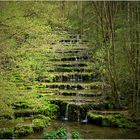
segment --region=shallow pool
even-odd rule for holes
[[[33,134],[29,136],[23,137],[26,138],[31,139],[43,138],[43,133],[45,133],[59,129],[61,127],[63,127],[67,129],[67,132],[70,132],[74,130],[78,131],[81,135],[83,139],[136,139],[140,138],[140,133],[138,131],[131,129],[117,128],[101,127],[92,124],[86,123],[72,122],[56,120],[54,121],[52,121],[51,125],[47,128],[43,131],[45,132]]]

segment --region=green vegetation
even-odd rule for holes
[[[28,135],[32,133],[33,133],[33,129],[31,125],[17,125],[14,129],[14,134],[16,137],[20,137]]]
[[[116,127],[123,127],[132,128],[136,126],[124,116],[125,115],[119,114],[106,114],[108,115],[104,114],[104,115],[92,113],[88,113],[88,117],[90,121],[96,124],[101,126]]]
[[[56,131],[44,134],[44,138],[47,139],[67,139],[67,132],[65,128],[61,128]]]
[[[66,138],[70,139],[70,137],[68,137],[68,135],[67,130],[64,128],[60,128],[56,131],[54,131],[47,133],[44,134],[44,138],[47,139],[68,139]],[[80,139],[81,138],[80,134],[76,131],[72,131],[72,133],[70,134],[69,135],[71,135],[72,140],[73,139]]]
[[[0,129],[0,139],[7,139],[11,138],[12,140],[13,134],[13,129],[7,129],[9,128],[5,129]]]
[[[43,119],[34,119],[33,122],[33,127],[34,131],[42,131],[43,129],[44,127],[45,129],[45,121],[44,123]]]
[[[72,107],[67,108],[72,118],[74,113],[69,110],[75,110],[76,115],[75,119],[79,120],[86,116],[88,111],[93,108],[102,110],[107,109],[129,110],[129,118],[135,122],[139,122],[140,110],[140,61],[139,62],[140,54],[140,31],[139,33],[140,25],[139,21],[140,9],[140,3],[137,1],[133,2],[127,1],[63,1],[56,2],[42,1],[27,1],[23,2],[15,1],[1,1],[0,4],[0,88],[0,121],[18,121],[23,124],[0,130],[0,138],[4,138],[21,137],[32,133],[35,131],[41,131],[48,126],[51,120],[56,118],[58,114],[66,115],[66,107],[58,103],[52,104],[53,101],[63,101],[67,104],[72,101]],[[89,113],[88,116],[91,121],[103,126],[126,127],[133,127],[129,120],[120,114],[114,115],[106,115]],[[62,128],[55,132],[48,133],[43,137],[47,138],[67,138],[67,134],[66,129]],[[32,125],[22,125],[26,122],[18,117],[28,117],[32,118]],[[80,138],[79,132],[72,132],[72,139]],[[97,96],[88,96],[89,90]],[[80,105],[83,105],[80,107],[86,110],[78,110]],[[88,93],[81,93],[83,89]],[[74,95],[72,90],[75,90]],[[101,93],[101,96],[96,95]],[[68,95],[67,97],[62,95]]]
[[[73,131],[71,135],[72,135],[72,139],[80,139],[81,137],[79,133],[80,132],[74,131]]]

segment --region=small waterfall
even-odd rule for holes
[[[65,115],[64,120],[68,120],[68,110],[69,104],[67,104],[66,107]]]
[[[58,80],[60,82],[64,81],[63,80],[62,74]]]
[[[87,55],[87,60],[89,60],[89,53],[87,51],[86,57]]]
[[[73,75],[73,81],[76,81],[76,77],[77,76]]]
[[[77,118],[78,123],[80,120],[80,114],[79,109],[77,115],[78,115]]]
[[[74,81],[73,80],[73,75],[71,75],[70,78],[70,82]]]
[[[75,59],[76,63],[78,60],[76,56]]]
[[[64,89],[67,90],[67,85],[64,85]]]
[[[77,86],[76,85],[75,90],[78,90]]]
[[[83,77],[81,73],[81,81],[83,81]]]
[[[87,123],[88,122],[87,115],[86,116],[84,120],[81,120],[82,123]]]
[[[82,74],[78,76],[78,81],[81,81],[82,83],[83,79]]]

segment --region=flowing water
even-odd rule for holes
[[[64,120],[68,120],[68,112],[69,104],[67,104],[66,107],[65,115]]]
[[[56,120],[52,122],[50,126],[44,130],[44,134],[45,133],[52,131],[55,131],[61,127],[67,128],[66,129],[68,133],[69,133],[75,130],[76,131],[78,131],[81,135],[83,139],[136,139],[140,138],[140,133],[137,131],[130,129],[118,128],[100,127],[92,124],[76,122],[62,121]],[[28,139],[35,138],[33,139],[41,138],[39,139],[43,138],[43,131],[42,133],[40,132],[41,133],[36,133],[26,137],[23,138],[27,139],[28,137]]]

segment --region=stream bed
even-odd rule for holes
[[[43,133],[46,133],[51,131],[55,131],[62,127],[66,128],[67,132],[69,133],[73,131],[78,131],[83,139],[139,139],[140,137],[140,133],[138,131],[131,129],[121,128],[117,128],[103,127],[97,126],[93,124],[85,123],[73,122],[57,120],[53,120],[55,121],[52,121],[50,126],[47,127],[44,131],[45,132],[35,133],[28,136],[24,137],[24,139],[39,139],[43,138]]]

